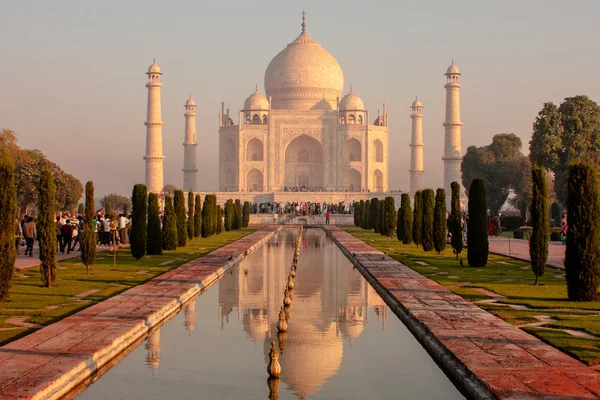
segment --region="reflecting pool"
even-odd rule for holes
[[[304,229],[288,322],[287,332],[278,334],[277,323],[299,231],[295,229],[283,229],[269,242],[249,256],[211,288],[190,303],[177,315],[159,329],[150,334],[144,344],[139,346],[76,398],[84,400],[101,399],[322,399],[460,399],[464,398],[403,324],[390,310],[362,276],[321,229]],[[282,372],[278,380],[268,382],[267,365],[272,340],[277,345]]]

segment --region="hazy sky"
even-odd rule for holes
[[[390,113],[390,188],[408,190],[409,178],[410,105],[417,93],[424,104],[425,183],[435,188],[443,184],[442,168],[445,71],[453,58],[463,74],[461,96],[463,130],[462,139],[463,153],[467,146],[488,144],[495,133],[513,132],[523,139],[526,154],[533,120],[545,101],[557,101],[583,93],[600,102],[600,55],[598,51],[600,0],[578,0],[432,1],[244,1],[72,0],[50,1],[3,1],[0,17],[0,127],[15,129],[22,148],[37,148],[83,182],[94,180],[97,196],[111,192],[130,194],[133,183],[144,182],[144,168],[146,101],[146,72],[154,56],[163,71],[162,104],[165,183],[182,184],[184,124],[183,105],[191,92],[197,103],[199,189],[216,190],[218,182],[218,113],[223,99],[236,117],[246,97],[253,92],[255,83],[263,93],[264,72],[271,59],[300,33],[301,9],[307,10],[307,32],[337,59],[344,71],[345,93],[351,84],[373,116],[384,100]]]

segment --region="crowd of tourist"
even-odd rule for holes
[[[293,216],[319,215],[327,213],[326,212],[338,214],[352,214],[354,207],[354,201],[348,205],[343,202],[336,204],[329,204],[325,202],[321,203],[313,202],[272,202],[265,203],[251,203],[251,214],[277,214],[280,216],[286,215]]]

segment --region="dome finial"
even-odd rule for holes
[[[350,92],[352,92],[352,83],[350,86]]]
[[[305,14],[306,16],[304,9],[302,12],[302,32],[305,33],[306,29]]]
[[[255,84],[255,91],[258,92],[258,86],[259,85]]]
[[[155,63],[155,57],[153,57],[153,63]]]

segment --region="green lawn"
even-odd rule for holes
[[[173,251],[167,251],[159,256],[146,256],[136,261],[132,257],[129,249],[118,249],[116,267],[113,269],[113,252],[99,252],[96,263],[92,268],[92,274],[87,276],[85,266],[81,264],[79,259],[65,261],[57,263],[57,277],[56,286],[52,288],[40,287],[41,282],[38,268],[16,273],[13,278],[9,301],[0,304],[0,344],[2,345],[32,332],[33,329],[19,328],[17,325],[6,323],[7,318],[18,316],[29,316],[26,322],[43,325],[48,325],[80,310],[147,281],[159,275],[210,252],[259,229],[253,227],[235,231],[231,231],[203,239],[194,239],[186,246]],[[74,297],[90,290],[99,290],[83,299],[75,299]],[[167,265],[159,265],[167,261],[172,261]]]
[[[502,256],[490,254],[488,265],[483,268],[468,268],[465,251],[458,256],[464,260],[462,267],[449,247],[440,256],[435,252],[425,252],[413,244],[404,245],[396,239],[391,239],[360,228],[353,227],[343,229],[381,251],[386,253],[425,276],[441,284],[470,301],[476,302],[490,298],[472,288],[483,288],[507,297],[495,304],[478,303],[477,305],[514,325],[520,325],[539,321],[534,317],[544,315],[557,320],[545,326],[549,328],[564,329],[584,332],[598,338],[581,338],[558,330],[524,327],[527,331],[587,364],[592,365],[600,363],[600,302],[591,302],[585,303],[568,301],[564,271],[547,268],[539,286],[534,286],[534,276],[528,263]],[[516,309],[502,304],[523,305],[528,309]],[[427,262],[428,266],[419,265],[415,260]]]

